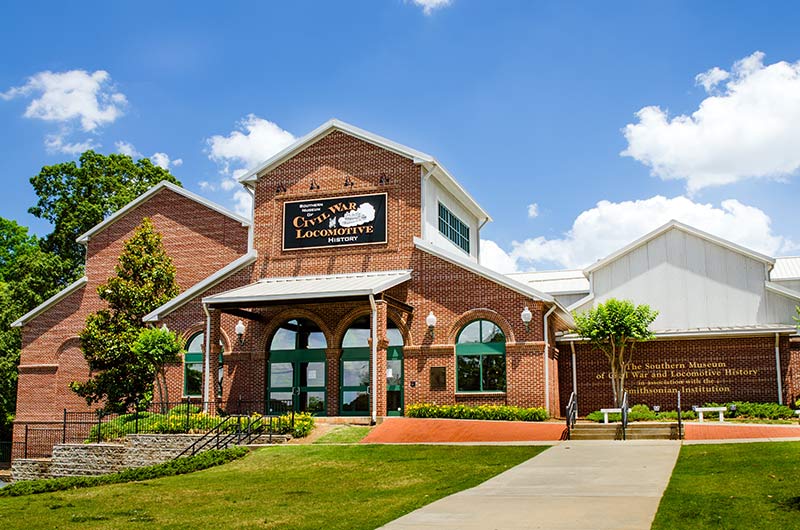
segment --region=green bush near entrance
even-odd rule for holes
[[[706,407],[727,407],[724,415],[726,418],[759,419],[769,419],[773,420],[786,419],[791,419],[795,417],[794,410],[787,406],[776,403],[755,403],[749,402],[736,401],[722,404],[712,403],[705,404]],[[731,410],[732,406],[736,406],[734,410]]]
[[[650,409],[647,405],[642,404],[638,404],[631,407],[628,416],[629,421],[677,421],[677,411],[664,411],[656,412]],[[586,415],[585,419],[591,421],[600,422],[604,422],[604,414],[598,410]],[[690,410],[686,410],[681,413],[682,420],[692,420],[697,418],[696,412]],[[609,413],[608,418],[609,422],[621,422],[621,414],[617,413]]]
[[[407,417],[420,418],[436,418],[515,421],[544,421],[549,417],[544,408],[526,408],[502,405],[481,405],[477,406],[457,405],[439,405],[423,403],[407,405],[404,412]]]

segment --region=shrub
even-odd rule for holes
[[[405,415],[409,417],[422,418],[439,418],[462,419],[521,421],[545,421],[548,417],[547,412],[542,408],[526,408],[503,405],[481,405],[477,406],[459,405],[439,405],[423,403],[407,405],[405,409]]]
[[[795,417],[794,411],[788,406],[775,403],[757,403],[737,401],[722,404],[712,403],[708,403],[703,406],[708,407],[727,407],[724,416],[730,418],[743,418],[766,419],[776,420],[781,419],[790,419]],[[731,405],[735,405],[736,409],[731,411]]]
[[[650,409],[647,405],[642,404],[638,404],[631,407],[628,416],[629,421],[677,421],[677,411],[666,411],[656,412]],[[599,411],[594,411],[584,418],[590,421],[603,422],[604,418],[604,414]],[[687,420],[696,419],[697,415],[693,410],[683,410],[681,416],[683,420]],[[609,422],[621,422],[621,413],[610,413],[608,416]]]
[[[314,418],[310,413],[304,412],[294,414],[294,428],[292,428],[292,419],[291,412],[273,419],[273,431],[278,434],[291,434],[296,438],[302,438],[308,436],[313,429],[315,424]]]
[[[121,483],[146,480],[168,476],[185,474],[224,464],[242,457],[249,451],[242,447],[235,447],[223,450],[209,450],[194,456],[180,458],[167,462],[150,466],[128,469],[118,473],[96,476],[66,477],[27,481],[19,481],[0,489],[0,496],[18,496]]]

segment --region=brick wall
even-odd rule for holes
[[[683,409],[709,402],[748,401],[759,402],[778,402],[774,336],[760,337],[734,337],[713,339],[659,340],[636,345],[633,362],[637,366],[625,381],[631,404],[643,403],[649,406],[658,405],[664,410],[676,410],[676,391],[681,389]],[[579,411],[581,415],[606,407],[611,407],[613,402],[607,362],[604,356],[589,345],[575,343]],[[572,359],[569,343],[558,343],[562,353],[559,364],[560,410],[562,414],[572,388]],[[797,388],[796,372],[790,372],[790,358],[789,339],[783,335],[780,342],[781,356],[781,370],[784,382],[784,401],[788,400]],[[797,363],[795,354],[793,362]]]

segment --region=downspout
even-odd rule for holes
[[[780,336],[777,332],[775,335],[775,351],[776,373],[777,382],[778,402],[781,405],[783,405],[782,380],[780,358],[780,346],[779,344]]]
[[[545,388],[545,410],[549,413],[549,405],[550,401],[549,396],[549,351],[550,347],[548,323],[548,318],[558,307],[554,304],[545,314],[543,319],[544,327],[544,340],[545,344],[544,353],[544,366]]]
[[[211,316],[207,304],[203,303],[203,310],[206,316],[205,348],[204,369],[205,376],[204,379],[203,402],[203,408],[204,412],[208,412],[208,408],[210,385],[210,360],[211,350],[210,346],[211,342],[210,338],[211,336]]]
[[[254,246],[254,233],[255,225],[254,221],[255,199],[255,190],[250,188],[246,183],[243,187],[244,187],[245,191],[250,194],[251,198],[251,210],[250,225],[248,228],[248,253],[253,251]]]
[[[376,393],[377,385],[377,319],[377,308],[373,294],[369,294],[369,298],[372,314],[372,345],[372,382],[371,391],[372,413],[372,424],[374,425],[377,421],[377,397]]]
[[[477,242],[476,249],[477,247],[476,255],[477,263],[479,264],[481,263],[480,256],[480,232],[483,228],[489,221],[489,217],[485,217],[478,227],[476,238],[477,238]]]
[[[577,382],[576,355],[574,345],[574,341],[570,341],[572,360],[572,382],[573,392],[575,396],[575,404],[576,416],[578,412],[578,401]]]

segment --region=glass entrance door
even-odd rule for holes
[[[370,348],[347,348],[343,350],[340,365],[340,411],[341,415],[365,416],[370,414]]]
[[[286,350],[271,353],[268,369],[268,388],[269,412],[274,413],[290,408],[297,412],[309,412],[316,415],[324,415],[326,411],[326,366],[324,350],[307,350],[295,351]]]
[[[387,415],[392,416],[399,416],[403,415],[403,405],[404,401],[403,390],[403,350],[402,346],[390,346],[387,351],[386,387],[387,395]]]

